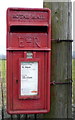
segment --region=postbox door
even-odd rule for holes
[[[34,58],[26,58],[26,56],[24,56],[24,52],[14,52],[13,55],[13,106],[12,106],[14,110],[28,110],[33,109],[31,110],[45,109],[46,107],[45,102],[46,102],[45,98],[46,99],[45,82],[46,84],[45,79],[45,74],[42,73],[45,73],[45,68],[44,64],[46,64],[45,61],[45,54],[43,51],[41,55],[41,52],[36,52]],[[37,94],[32,95],[28,94],[30,95],[26,94],[28,95],[21,95],[21,64],[24,63],[29,63],[27,62],[33,63],[31,62],[36,63],[37,63],[37,68],[36,67],[35,63],[34,66],[35,64],[35,69],[37,69],[36,72],[38,71],[38,75],[37,78],[38,76],[37,80],[38,78],[37,85]],[[34,75],[35,77],[35,74]]]
[[[38,113],[47,113],[50,109],[50,63],[51,51],[50,53],[51,47],[51,12],[47,9],[32,9],[26,8],[22,9],[16,8],[9,8],[7,11],[7,111],[11,114],[19,114]],[[30,53],[32,55],[29,55],[29,51]]]

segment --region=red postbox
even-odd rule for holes
[[[7,11],[7,57],[7,109],[8,113],[13,114],[20,114],[39,113],[45,113],[49,112],[50,108],[50,69],[51,49],[51,12],[50,10],[45,8],[43,9],[39,9],[21,8],[8,8]]]

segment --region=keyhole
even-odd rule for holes
[[[18,83],[18,80],[16,80],[16,83]]]

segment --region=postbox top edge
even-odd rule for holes
[[[19,25],[21,22],[21,26],[23,22],[23,26],[25,23],[25,26],[28,22],[28,26],[30,22],[30,26],[32,21],[33,25],[36,23],[38,23],[38,26],[41,20],[41,25],[43,23],[45,25],[49,24],[49,21],[51,17],[51,10],[48,8],[22,8],[10,7],[8,8],[7,9],[6,13],[7,21],[9,20],[9,22],[11,25],[13,21],[13,25],[15,22],[18,23],[15,21],[18,21]],[[13,17],[10,17],[10,13],[11,15]],[[29,12],[29,16],[28,14]],[[45,14],[45,18],[44,16]],[[37,20],[38,18],[38,22]],[[21,14],[23,15],[20,15]]]
[[[7,12],[10,11],[26,11],[24,10],[31,11],[40,11],[47,12],[51,13],[51,10],[48,8],[21,8],[13,7],[9,7],[8,9],[7,7]]]

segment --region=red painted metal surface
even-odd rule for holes
[[[7,112],[11,114],[20,114],[39,113],[45,113],[49,112],[50,108],[50,69],[51,51],[51,11],[48,9],[38,9],[20,8],[8,8],[7,13],[7,55]],[[34,95],[21,95],[21,62],[37,62],[38,64],[38,94]],[[28,52],[32,53],[30,57],[28,57]]]

